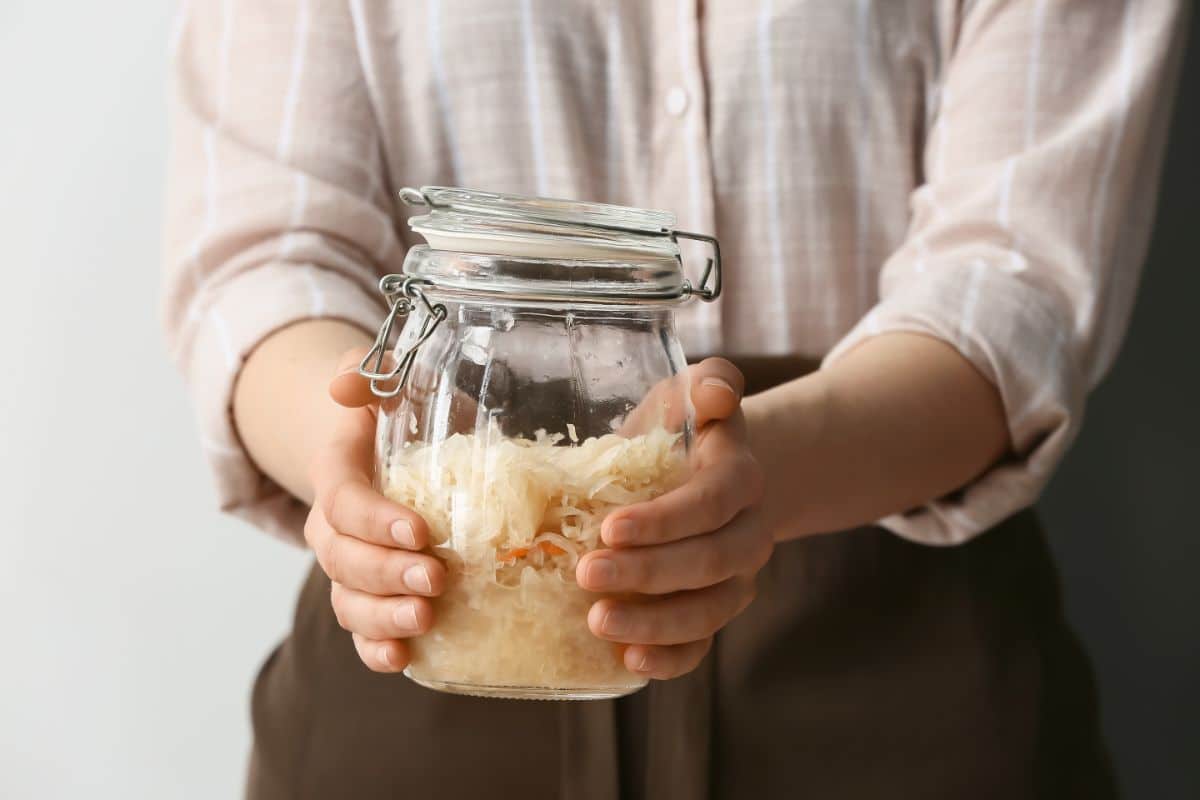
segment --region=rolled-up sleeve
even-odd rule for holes
[[[372,331],[383,311],[373,295],[378,274],[397,269],[403,256],[394,228],[379,137],[355,45],[355,30],[342,2],[186,3],[172,46],[172,133],[164,255],[163,322],[170,350],[188,384],[198,416],[203,448],[213,468],[220,506],[285,539],[298,536],[306,509],[257,469],[238,438],[231,416],[231,394],[243,360],[264,337],[291,323],[308,318],[338,318]]]
[[[922,333],[949,342],[999,389],[1014,449],[1011,455],[956,493],[880,522],[905,538],[932,544],[961,543],[1034,501],[1079,430],[1087,394],[1114,361],[1129,318],[1150,229],[1165,136],[1186,26],[1185,4],[1179,0],[1028,0],[980,0],[968,4],[947,53],[923,154],[925,182],[911,196],[912,222],[904,245],[881,267],[880,301],[826,357],[830,365],[865,339],[891,330]],[[933,431],[928,446],[939,446]]]

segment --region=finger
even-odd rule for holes
[[[428,528],[420,515],[378,493],[371,485],[371,466],[374,455],[373,425],[362,411],[348,411],[339,416],[331,440],[314,456],[310,474],[318,505],[336,531],[379,545],[420,549],[428,544]]]
[[[359,373],[358,367],[369,350],[365,346],[348,350],[340,357],[335,375],[331,380],[329,386],[329,394],[334,401],[343,406],[350,407],[360,407],[374,403],[377,399],[370,390],[369,381]]]
[[[773,549],[772,538],[764,532],[759,513],[751,509],[738,515],[732,522],[715,532],[660,545],[592,551],[581,558],[576,569],[577,583],[586,590],[601,592],[635,592],[645,594],[663,594],[712,586],[739,574],[754,574],[767,562]]]
[[[744,377],[735,365],[723,358],[709,358],[689,368],[689,378],[691,398],[695,413],[695,426],[699,428],[714,420],[727,419],[735,413],[739,407],[744,390]]]
[[[674,432],[679,432],[688,418],[690,409],[687,374],[682,372],[656,383],[627,415],[618,430],[619,436],[630,437],[643,434],[653,429],[661,428]]]
[[[763,479],[757,462],[747,454],[741,453],[736,457],[720,460],[699,468],[686,483],[652,500],[623,507],[610,513],[602,524],[601,535],[605,544],[611,547],[643,546],[670,542],[714,531],[726,524],[739,512],[762,499]]]
[[[404,638],[420,635],[428,631],[433,619],[433,609],[428,599],[420,597],[381,597],[351,589],[334,582],[331,586],[331,603],[339,625],[345,629],[376,640]]]
[[[309,466],[310,481],[317,496],[339,483],[348,480],[366,484],[370,483],[374,458],[375,416],[366,409],[351,409],[337,408],[335,412],[328,440],[315,454]]]
[[[674,645],[699,640],[711,636],[745,608],[754,597],[754,579],[738,576],[715,586],[643,602],[620,601],[614,598],[605,598],[593,604],[588,615],[588,625],[592,632],[602,639],[632,644]]]
[[[314,551],[321,566],[331,580],[349,588],[382,596],[409,594],[434,597],[444,590],[446,579],[445,567],[439,560],[430,555],[374,545],[339,533],[335,533],[323,540],[323,546]]]
[[[656,383],[626,418],[620,429],[621,436],[631,436],[643,433],[652,428],[661,427],[676,432],[681,429],[690,409],[694,410],[694,424],[698,428],[714,420],[728,418],[737,412],[744,389],[744,376],[730,361],[719,358],[709,358],[695,365],[688,366],[687,371]]]
[[[662,680],[673,678],[689,673],[698,667],[711,648],[713,641],[712,636],[702,640],[678,645],[666,646],[631,645],[625,649],[623,657],[626,668],[635,673],[650,678]]]
[[[329,522],[339,532],[377,545],[415,550],[424,548],[428,543],[428,526],[419,514],[379,494],[373,487],[362,483],[347,481],[336,486],[323,498],[322,507]]]
[[[383,673],[393,673],[402,671],[407,665],[409,660],[409,654],[407,646],[402,640],[375,640],[367,638],[353,632],[352,637],[355,647],[361,661],[372,671]]]
[[[329,543],[337,534],[328,523],[319,507],[313,505],[307,516],[303,531],[304,537],[311,550],[315,553],[325,552],[329,548]]]

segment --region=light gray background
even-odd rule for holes
[[[182,385],[166,361],[156,322],[162,175],[166,143],[164,89],[169,3],[83,3],[1,0],[0,16],[0,244],[5,261],[0,286],[0,626],[0,798],[224,798],[238,795],[249,738],[247,696],[256,667],[285,628],[305,561],[303,555],[215,512]],[[1200,436],[1195,303],[1200,295],[1200,219],[1195,198],[1200,127],[1194,105],[1200,66],[1191,58],[1165,187],[1166,203],[1128,346],[1111,379],[1093,398],[1087,432],[1058,475],[1043,506],[1064,568],[1069,610],[1095,655],[1104,695],[1106,724],[1130,798],[1200,797],[1200,698],[1197,694],[1200,528],[1194,516]]]
[[[249,738],[247,693],[257,665],[286,628],[304,561],[302,554],[216,512],[181,381],[168,364],[157,326],[160,224],[166,139],[164,96],[170,4],[157,0],[133,3],[0,0],[0,320],[0,596],[0,799],[13,800],[64,798],[231,798],[239,795]]]

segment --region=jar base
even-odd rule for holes
[[[634,693],[647,684],[605,687],[567,688],[534,687],[501,685],[492,685],[423,679],[414,677],[409,670],[405,670],[404,675],[419,685],[433,690],[455,694],[481,697],[534,700],[602,700],[613,699]]]

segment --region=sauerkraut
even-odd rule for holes
[[[384,494],[420,513],[429,524],[434,552],[448,564],[449,580],[445,593],[435,601],[435,622],[431,632],[410,642],[412,658],[407,674],[420,682],[461,691],[520,695],[524,689],[591,692],[599,696],[629,692],[646,682],[625,670],[617,647],[594,636],[585,624],[588,610],[598,596],[576,586],[574,568],[582,555],[601,546],[600,529],[605,516],[617,507],[654,498],[681,483],[685,469],[678,435],[659,428],[633,438],[610,434],[567,445],[562,435],[539,432],[534,440],[502,437],[494,427],[473,435],[455,434],[432,446],[413,442],[393,452],[381,478]]]

